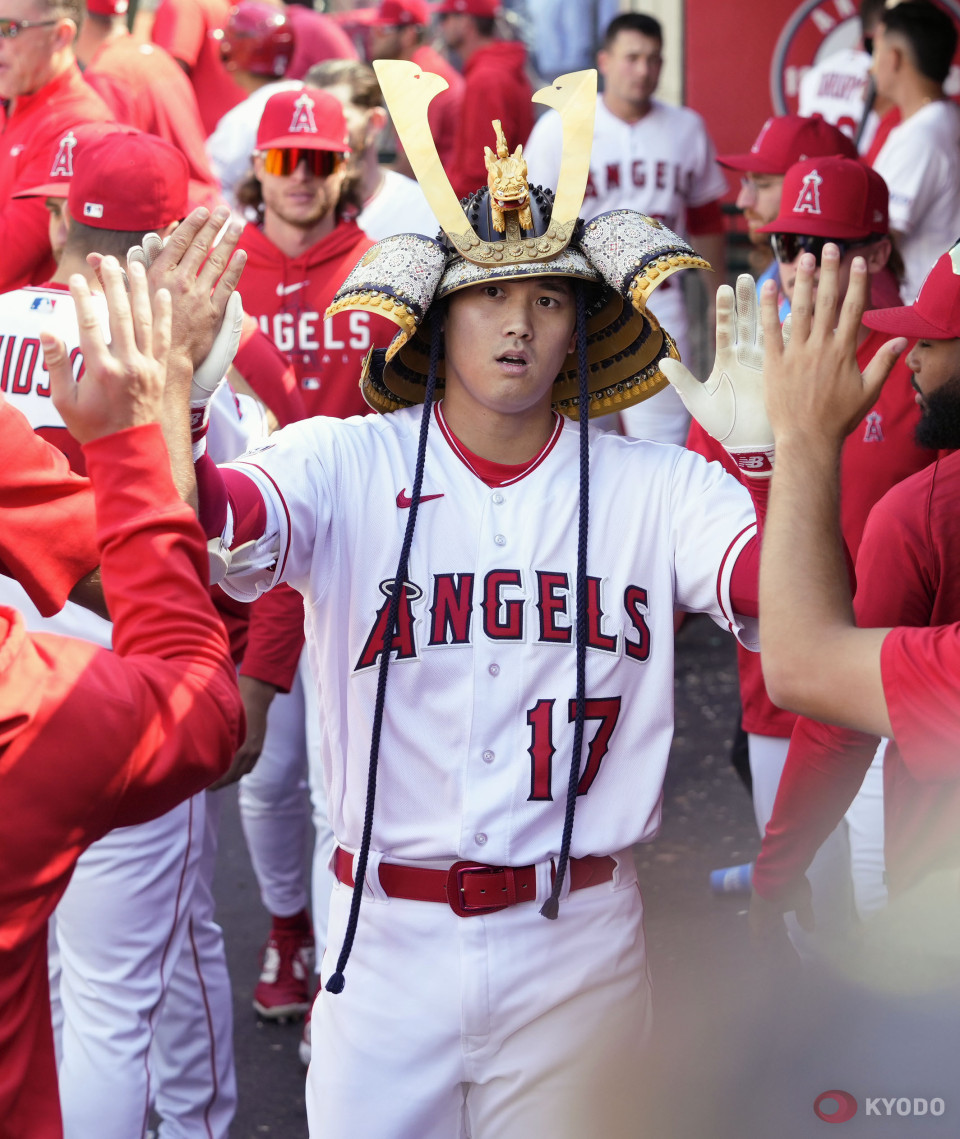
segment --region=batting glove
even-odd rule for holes
[[[717,290],[716,313],[716,357],[713,370],[705,382],[701,383],[677,360],[665,359],[660,363],[661,370],[673,386],[689,412],[711,436],[721,443],[743,473],[752,478],[769,478],[773,470],[774,438],[765,410],[762,378],[763,358],[763,334],[759,319],[755,281],[745,273],[737,278],[736,292],[726,284]]]

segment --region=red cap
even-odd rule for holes
[[[888,232],[888,189],[882,177],[857,159],[833,156],[805,160],[790,167],[784,178],[779,215],[772,223],[758,228],[763,233],[792,233],[837,239],[857,239]]]
[[[896,335],[934,340],[960,338],[960,241],[939,258],[928,274],[913,305],[866,311],[861,319],[868,327]]]
[[[493,17],[499,14],[500,10],[499,0],[444,0],[433,11],[438,15],[463,13],[483,17]]]
[[[785,174],[789,167],[810,157],[836,155],[857,158],[857,151],[852,141],[837,128],[827,123],[818,114],[810,117],[788,115],[768,118],[762,127],[748,154],[719,156],[717,161],[723,166],[744,172],[764,174]]]
[[[67,201],[70,214],[77,221],[95,228],[132,232],[156,230],[184,217],[188,211],[189,170],[186,158],[176,147],[155,135],[129,129],[105,135],[86,146],[70,185]]]
[[[347,126],[341,104],[337,98],[324,91],[308,87],[276,93],[266,103],[259,123],[256,145],[258,150],[294,147],[349,153]]]
[[[79,124],[65,131],[57,141],[53,150],[48,181],[13,194],[12,198],[42,197],[67,198],[70,184],[74,174],[74,166],[77,159],[91,142],[108,134],[121,132],[125,129],[115,122],[98,121]]]
[[[296,36],[284,13],[263,0],[243,0],[230,10],[226,27],[213,32],[213,37],[219,41],[221,56],[224,62],[255,75],[281,77],[286,74],[295,49]]]
[[[407,26],[422,26],[430,24],[431,12],[427,0],[382,0],[378,7],[354,9],[344,14],[349,17],[349,22],[362,26],[392,27]]]
[[[91,14],[105,16],[119,16],[127,13],[129,6],[128,0],[87,0],[86,5],[87,12]]]

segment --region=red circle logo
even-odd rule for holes
[[[825,1122],[832,1123],[840,1123],[847,1122],[855,1116],[858,1106],[855,1097],[847,1092],[839,1090],[829,1090],[818,1096],[814,1103],[814,1111],[818,1118]]]

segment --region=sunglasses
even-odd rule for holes
[[[305,162],[309,174],[316,177],[328,177],[339,168],[343,160],[343,155],[332,151],[292,147],[294,148],[268,148],[263,155],[264,170],[270,175],[289,176],[295,171],[301,162]]]
[[[822,253],[825,245],[831,243],[837,246],[841,257],[849,250],[871,244],[879,240],[876,235],[854,240],[839,240],[835,238],[789,233],[774,233],[770,238],[776,259],[782,264],[792,262],[802,253],[811,253],[815,255],[817,265],[821,265]]]
[[[53,26],[58,23],[59,19],[51,19],[36,21],[22,21],[6,18],[0,18],[0,39],[12,39],[17,37],[21,31],[32,28]]]

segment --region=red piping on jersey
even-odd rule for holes
[[[751,529],[756,528],[757,523],[753,522],[743,528],[730,543],[722,558],[717,577],[717,593],[718,607],[727,619],[730,630],[734,632],[732,615],[728,615],[723,602],[721,585],[723,578],[725,566],[731,552],[741,538]],[[753,540],[756,541],[757,534],[753,534]],[[739,554],[735,566],[739,563]]]
[[[543,448],[532,460],[522,464],[507,464],[497,463],[477,455],[463,445],[448,426],[442,411],[441,403],[437,402],[434,408],[436,420],[448,444],[460,460],[475,475],[489,487],[496,488],[507,486],[517,482],[531,473],[544,461],[554,447],[563,428],[564,421],[562,416],[554,411],[555,421],[553,433]]]

